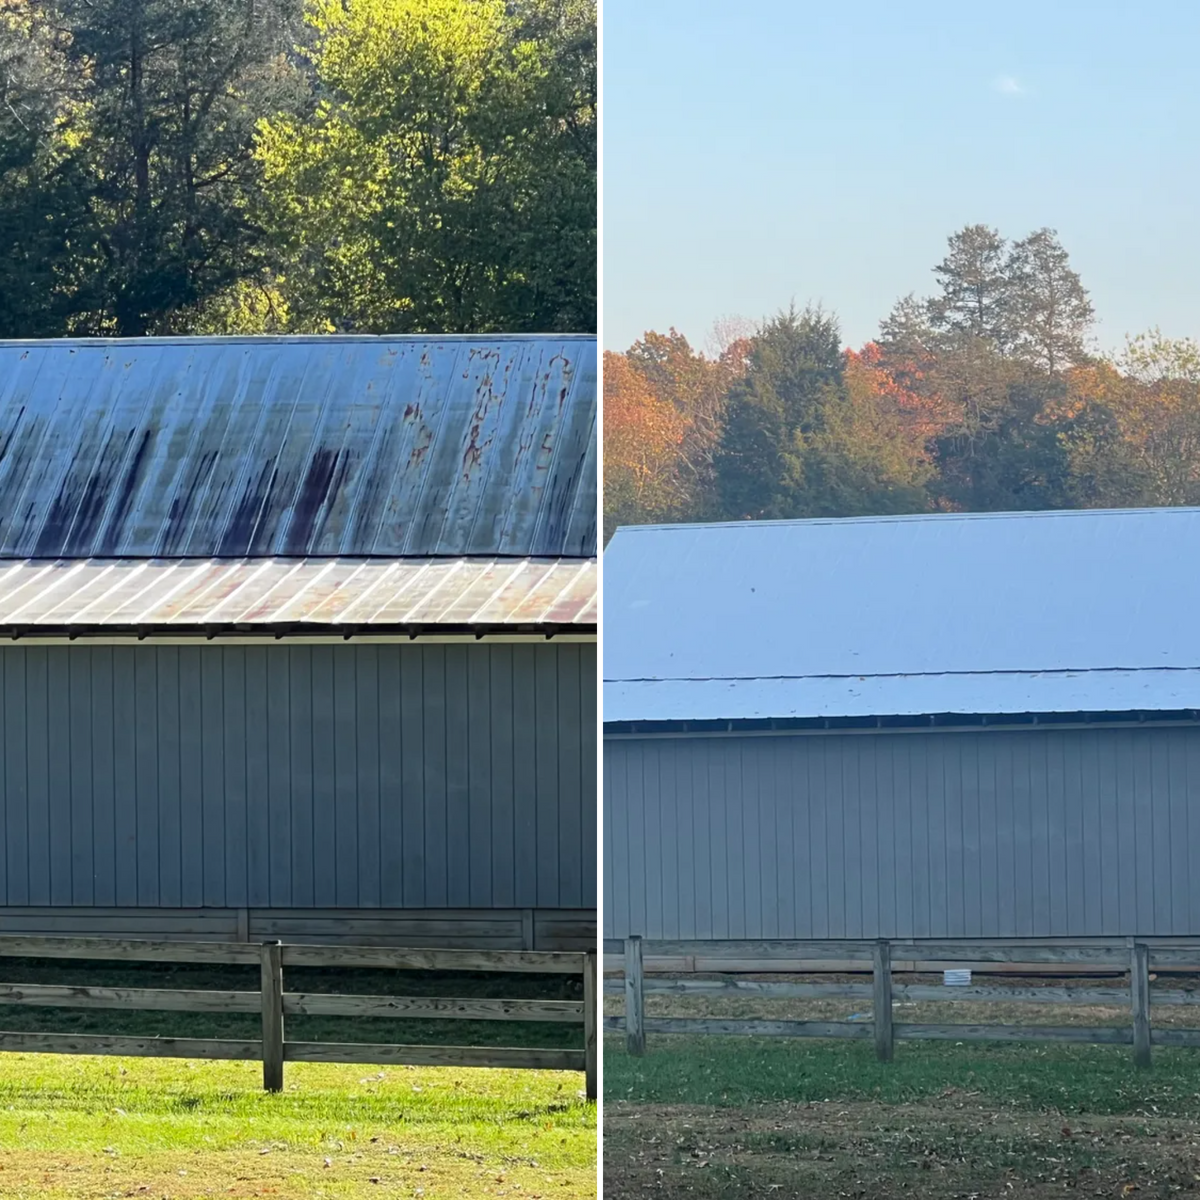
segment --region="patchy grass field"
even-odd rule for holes
[[[259,1064],[0,1055],[0,1197],[57,1200],[274,1196],[290,1200],[360,1197],[520,1197],[528,1200],[596,1196],[596,1107],[581,1100],[581,1075],[538,1072],[288,1064],[284,1094],[263,1094]]]
[[[878,1200],[917,1196],[937,1200],[1002,1197],[1042,1200],[1051,1196],[1134,1197],[1200,1196],[1200,1051],[1155,1049],[1153,1071],[1135,1072],[1129,1047],[955,1043],[898,1043],[893,1064],[879,1064],[869,1042],[648,1035],[648,1056],[634,1060],[623,1054],[623,1034],[608,1033],[605,1052],[604,1169],[606,1200],[645,1196],[846,1198]],[[897,1021],[1127,1024],[1128,1010],[1030,1004],[970,1004],[897,1005]],[[854,1001],[766,1001],[759,998],[647,996],[647,1015],[821,1019],[843,1020],[859,1014]],[[1155,1009],[1155,1024],[1196,1025],[1200,1015],[1181,1009]],[[606,1011],[619,1013],[621,1004],[606,1000]]]

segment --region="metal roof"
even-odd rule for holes
[[[597,565],[594,559],[410,559],[386,561],[363,559],[275,559],[247,560],[90,560],[26,561],[0,566],[0,635],[131,631],[210,630],[394,629],[595,627],[597,617]]]
[[[0,342],[0,558],[355,556],[593,556],[596,551],[596,346],[594,337],[496,337],[481,338],[226,338]]]
[[[604,714],[606,722],[920,715],[1200,710],[1200,508],[1007,514],[944,514],[914,517],[626,528],[618,530],[605,553]]]

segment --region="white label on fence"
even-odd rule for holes
[[[971,982],[971,971],[968,969],[950,969],[943,972],[945,986],[969,986]]]

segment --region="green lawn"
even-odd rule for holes
[[[917,1195],[934,1200],[994,1197],[1107,1196],[1161,1197],[1200,1194],[1200,1052],[1156,1050],[1153,1070],[1136,1072],[1127,1047],[931,1043],[899,1044],[893,1064],[877,1063],[870,1042],[651,1036],[648,1055],[638,1060],[624,1055],[622,1035],[609,1034],[605,1055],[605,1193],[607,1200],[656,1194],[707,1197],[808,1196],[878,1200]]]
[[[284,1094],[264,1094],[259,1064],[3,1055],[0,1064],[0,1197],[64,1198],[253,1196],[308,1197],[411,1196],[429,1200],[443,1196],[590,1197],[596,1194],[596,1107],[581,1099],[582,1076],[567,1073],[288,1064]]]

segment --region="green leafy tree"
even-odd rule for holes
[[[297,319],[312,326],[367,331],[581,331],[595,328],[596,257],[595,8],[570,0],[526,0],[509,6],[499,0],[318,0],[309,16],[317,38],[312,61],[322,98],[310,123],[284,118],[262,123],[258,151],[268,182],[262,211],[285,249],[283,291]]]
[[[44,337],[66,332],[74,289],[95,258],[96,246],[86,195],[86,179],[69,147],[78,125],[78,94],[65,51],[65,39],[37,8],[26,6],[0,7],[0,337]]]
[[[66,52],[80,95],[79,119],[69,143],[69,158],[82,174],[98,255],[72,299],[75,331],[137,336],[180,326],[181,314],[198,310],[257,271],[264,232],[249,216],[249,201],[259,183],[260,168],[253,156],[255,126],[262,114],[302,107],[308,97],[307,83],[290,53],[299,29],[299,0],[53,0],[52,13],[65,34]]]

